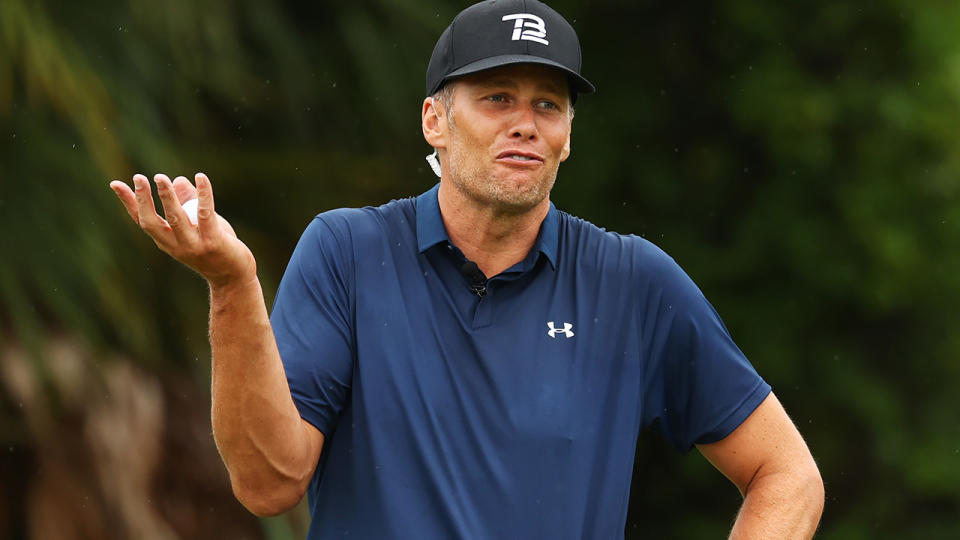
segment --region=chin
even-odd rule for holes
[[[504,214],[518,214],[531,210],[541,204],[547,199],[555,181],[556,171],[546,177],[539,175],[532,175],[527,171],[503,174],[503,171],[475,168],[459,167],[453,166],[450,179],[459,192],[483,206],[491,207]]]
[[[488,201],[501,210],[508,213],[521,213],[531,210],[541,204],[548,198],[553,182],[546,185],[540,183],[525,187],[509,181],[507,184],[499,188],[495,186],[487,193]]]

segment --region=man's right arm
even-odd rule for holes
[[[229,224],[214,212],[212,187],[204,174],[197,174],[195,188],[182,176],[172,182],[164,175],[154,176],[166,219],[156,213],[148,180],[142,174],[134,177],[135,193],[124,182],[112,182],[111,186],[133,219],[152,238],[159,248],[204,276],[210,287],[210,332],[212,355],[212,418],[214,437],[229,474],[235,495],[253,513],[263,516],[281,513],[291,508],[301,499],[314,472],[323,444],[323,434],[301,418],[292,398],[267,312],[252,253],[236,236]],[[180,204],[195,197],[199,200],[196,226],[190,222]]]
[[[234,494],[251,512],[262,516],[279,514],[291,508],[301,499],[314,472],[324,439],[321,432],[300,417],[292,398],[265,305],[259,281],[254,277],[243,282],[210,287],[210,338],[213,357],[212,384],[212,420],[214,437],[230,475]]]

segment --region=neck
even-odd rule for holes
[[[523,260],[535,243],[542,223],[549,210],[550,203],[548,197],[526,212],[507,213],[492,207],[480,205],[469,200],[447,181],[442,181],[439,189],[438,200],[444,225],[451,240],[464,254],[468,259],[476,263],[487,277],[492,277]]]

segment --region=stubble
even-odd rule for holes
[[[549,195],[555,182],[559,163],[553,165],[551,170],[544,170],[536,181],[523,185],[520,181],[496,174],[498,167],[486,160],[490,157],[481,152],[469,152],[472,143],[476,148],[482,146],[467,139],[457,126],[453,107],[449,107],[447,120],[452,143],[447,148],[448,154],[449,178],[458,192],[482,206],[490,208],[496,213],[506,215],[522,214],[531,210],[543,202]]]

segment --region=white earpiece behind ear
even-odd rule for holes
[[[441,167],[437,156],[438,156],[436,149],[434,149],[433,153],[426,156],[426,160],[437,177],[440,178],[441,176]]]

